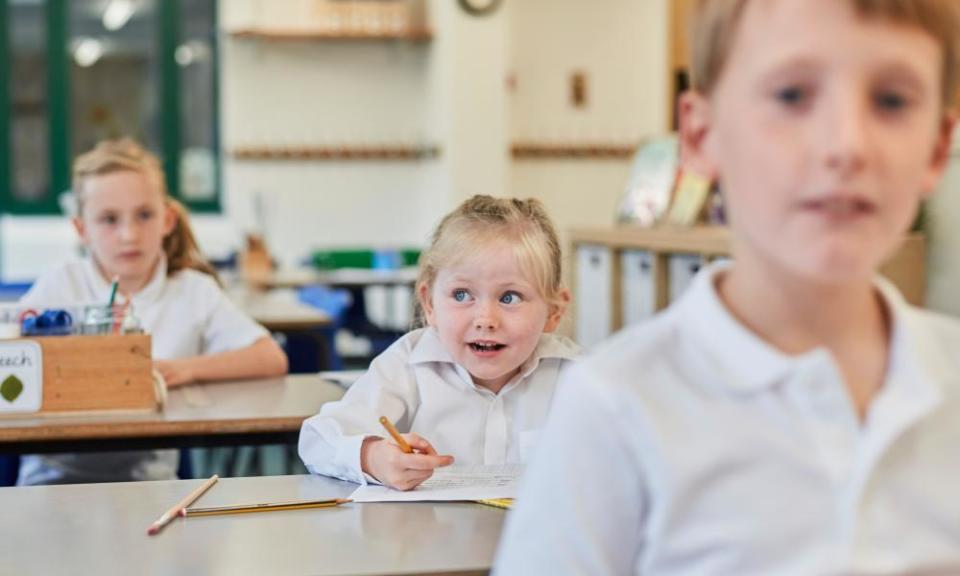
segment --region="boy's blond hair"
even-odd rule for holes
[[[960,0],[841,0],[850,2],[861,17],[882,19],[900,24],[919,27],[934,37],[943,49],[942,100],[944,109],[953,109],[956,105],[958,89],[958,66],[960,59]],[[691,80],[693,89],[705,95],[710,94],[720,77],[732,46],[740,19],[749,0],[697,0],[690,24],[691,52]]]
[[[558,306],[562,304],[562,261],[560,243],[555,229],[542,203],[535,199],[496,198],[484,195],[477,195],[467,200],[442,220],[433,234],[430,245],[420,256],[417,294],[430,294],[439,270],[454,264],[465,256],[494,241],[506,241],[512,246],[520,267],[531,275],[541,296],[551,305]],[[422,316],[417,319],[423,325]]]
[[[74,161],[72,175],[72,188],[76,201],[78,217],[82,217],[84,204],[84,187],[89,178],[120,172],[134,172],[143,175],[162,195],[165,205],[172,209],[176,216],[176,222],[172,232],[163,238],[163,248],[167,261],[167,275],[171,276],[181,270],[189,268],[209,274],[219,283],[219,278],[215,270],[202,256],[189,223],[188,213],[182,204],[168,195],[165,178],[159,159],[131,138],[101,141],[91,150],[77,157]]]

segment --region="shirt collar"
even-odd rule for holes
[[[717,375],[723,384],[735,391],[746,392],[758,391],[774,385],[803,364],[822,361],[825,355],[833,360],[825,349],[819,348],[803,354],[791,356],[778,350],[760,338],[734,318],[721,301],[716,291],[715,277],[731,267],[729,262],[716,262],[704,268],[678,303],[684,329],[690,333],[700,348],[706,349],[711,360],[719,369]],[[922,319],[919,313],[911,308],[893,285],[879,277],[874,282],[889,311],[891,325],[890,358],[885,379],[885,388],[905,386],[909,381],[911,389],[926,396],[930,393],[939,398],[936,383],[953,377],[949,370],[950,364],[942,345],[932,340],[929,330],[918,324]]]
[[[146,304],[155,301],[161,293],[165,285],[167,274],[167,264],[165,258],[162,254],[150,280],[142,289],[131,297],[135,305]],[[93,293],[98,295],[96,300],[105,302],[109,299],[111,290],[111,282],[105,279],[101,273],[93,257],[88,257],[83,260],[85,273],[88,281],[93,288]],[[122,302],[123,295],[118,295]]]
[[[521,378],[525,378],[536,369],[543,358],[573,359],[580,354],[580,347],[568,338],[549,333],[541,335],[532,355],[522,366],[520,372]],[[438,362],[456,364],[455,360],[441,342],[436,330],[432,327],[423,328],[423,334],[411,352],[408,363],[412,365],[421,363]]]
[[[796,365],[796,359],[776,349],[764,341],[733,317],[717,295],[715,282],[718,275],[730,268],[730,262],[715,262],[704,268],[695,278],[678,303],[678,312],[681,316],[681,325],[695,340],[698,346],[707,349],[709,358],[722,369],[716,373],[728,387],[741,392],[757,391],[767,387],[779,380]]]

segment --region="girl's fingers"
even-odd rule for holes
[[[413,449],[421,454],[432,455],[436,455],[437,453],[434,447],[424,438],[414,433],[404,434],[404,437]]]
[[[453,456],[447,455],[409,454],[404,454],[402,458],[399,462],[404,469],[409,470],[431,471],[439,467],[443,467],[452,464],[454,460]]]

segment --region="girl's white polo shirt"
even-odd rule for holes
[[[408,333],[375,359],[366,373],[352,385],[341,401],[325,404],[319,414],[306,420],[302,426],[299,443],[300,457],[310,472],[332,476],[359,483],[368,482],[360,466],[360,448],[365,437],[386,435],[378,420],[381,415],[391,419],[400,431],[417,433],[428,440],[440,454],[454,454],[457,463],[465,465],[524,463],[531,453],[546,419],[562,367],[579,354],[579,347],[567,338],[550,334],[542,335],[531,357],[522,365],[519,373],[498,394],[474,384],[469,373],[454,361],[433,328],[423,328]]]
[[[679,302],[651,322],[620,333],[566,374],[537,455],[524,477],[517,508],[509,517],[496,564],[500,574],[883,574],[960,565],[960,324],[909,306],[889,283],[879,279],[876,284],[892,316],[892,335],[887,377],[863,424],[859,421],[831,355],[822,348],[799,356],[782,355],[732,318],[715,293],[714,277],[725,265],[714,265],[702,272]]]
[[[148,284],[131,298],[134,311],[145,331],[151,335],[153,359],[173,359],[221,352],[248,346],[269,333],[235,306],[209,275],[190,269],[180,271],[168,278],[166,261],[162,259]],[[18,484],[37,484],[126,480],[175,479],[178,459],[176,450],[155,451],[113,452],[27,456],[22,457]],[[92,260],[85,258],[67,261],[41,277],[20,301],[21,305],[40,309],[50,307],[108,302],[111,284],[101,276]]]

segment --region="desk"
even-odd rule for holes
[[[51,416],[40,418],[0,418],[0,453],[38,453],[201,446],[296,443],[302,420],[317,413],[323,403],[340,399],[344,389],[315,375],[290,375],[282,378],[203,384],[171,389],[164,412],[145,414],[65,416]]]
[[[399,269],[388,270],[374,269],[342,269],[327,271],[320,271],[308,268],[276,271],[260,276],[252,276],[245,279],[248,283],[261,288],[297,288],[316,284],[354,289],[372,286],[398,286],[407,285],[411,286],[416,282],[418,275],[418,267],[407,267]]]
[[[7,488],[0,488],[0,507],[4,512],[4,535],[0,542],[0,573],[9,574],[200,574],[223,575],[270,574],[358,575],[387,574],[487,574],[507,511],[474,503],[409,503],[349,504],[330,509],[316,509],[178,519],[153,538],[146,535],[147,525],[201,482],[200,480]],[[222,479],[196,503],[200,507],[252,502],[345,497],[356,485],[316,476],[276,476],[270,477]]]
[[[255,291],[250,289],[236,288],[227,292],[228,296],[242,311],[269,330],[273,332],[288,331],[304,331],[322,328],[332,325],[332,319],[323,311],[298,301],[294,292],[287,290]]]

